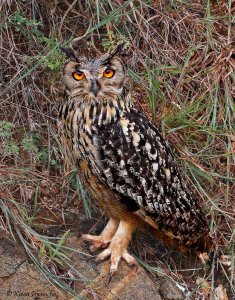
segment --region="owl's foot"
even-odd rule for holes
[[[89,249],[90,249],[91,252],[94,252],[101,248],[106,248],[109,244],[117,229],[119,224],[119,221],[113,218],[110,218],[110,219],[106,226],[102,232],[101,235],[97,236],[96,235],[84,234],[80,238],[84,241],[86,241],[92,244]]]
[[[106,248],[108,245],[110,241],[111,240],[105,240],[103,236],[101,235],[98,236],[94,235],[87,234],[83,234],[81,237],[82,240],[88,242],[92,244],[89,248],[89,249],[91,252],[95,252],[97,250],[101,248]]]
[[[96,260],[97,262],[101,262],[108,258],[109,257],[111,257],[111,262],[110,273],[111,277],[117,271],[119,262],[122,257],[130,266],[136,265],[136,261],[135,258],[130,255],[127,250],[129,241],[130,241],[132,233],[136,226],[132,224],[124,221],[120,221],[118,228],[115,234],[112,239],[110,244],[108,248],[104,250],[97,256]]]

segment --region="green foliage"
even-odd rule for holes
[[[20,31],[22,27],[23,26],[27,27],[29,26],[33,26],[42,25],[42,23],[34,19],[30,20],[28,19],[24,16],[18,11],[17,10],[14,14],[9,17],[9,22],[15,27],[16,31]]]
[[[16,31],[23,35],[28,40],[30,45],[32,45],[35,38],[35,41],[49,49],[49,53],[45,55],[38,55],[33,58],[33,61],[42,59],[42,65],[49,68],[51,70],[57,70],[62,65],[64,61],[64,57],[60,50],[56,49],[57,43],[53,33],[50,38],[46,37],[42,31],[43,25],[40,21],[33,19],[28,19],[22,14],[17,10],[13,15],[9,17],[9,22],[10,26],[14,27]]]
[[[25,134],[25,136],[22,141],[21,144],[22,147],[24,151],[26,151],[31,154],[33,154],[34,158],[44,163],[48,163],[49,159],[49,151],[48,146],[43,147],[39,144],[41,144],[41,136],[37,134],[33,134],[29,135],[30,134]],[[56,165],[56,161],[55,160],[51,160],[50,163],[52,165]]]
[[[68,229],[59,240],[59,242],[57,244],[42,240],[42,244],[39,251],[39,257],[43,258],[42,259],[46,257],[52,261],[54,261],[58,263],[58,264],[62,264],[62,258],[67,258],[64,250],[63,247],[67,237],[70,231]]]
[[[18,155],[19,153],[19,148],[17,144],[13,139],[13,132],[14,124],[10,122],[4,121],[0,121],[0,137],[2,140],[2,154],[6,156],[14,155]]]
[[[35,138],[34,140],[33,136],[25,135],[25,136],[22,141],[22,146],[23,150],[36,154],[38,153],[38,149],[35,143]]]
[[[50,55],[45,55],[41,56],[42,61],[42,65],[49,68],[50,70],[54,71],[59,70],[64,63],[65,59],[63,54],[62,54],[60,50],[56,49]],[[55,49],[55,41],[54,39],[50,39],[48,45],[52,52],[52,49]]]
[[[49,154],[48,147],[43,148],[41,151],[38,152],[37,157],[40,161],[45,162],[47,162],[49,157]]]
[[[153,118],[155,118],[156,111],[157,101],[158,100],[164,101],[164,95],[162,91],[162,83],[160,80],[160,74],[158,69],[152,69],[154,70],[148,69],[147,70],[147,78],[149,85],[150,88],[149,93],[149,103],[151,110],[153,114]]]
[[[77,170],[73,170],[75,171],[70,172],[68,176],[68,181],[69,181],[71,186],[73,190],[77,190],[78,189],[77,174]]]
[[[123,42],[123,37],[117,34],[116,34],[112,31],[107,31],[108,38],[103,38],[101,42],[104,49],[106,51],[113,48],[118,44],[121,42]],[[124,48],[128,48],[130,44],[131,43],[127,40],[126,39]]]
[[[90,197],[88,193],[84,187],[82,182],[78,175],[77,169],[75,168],[68,176],[68,181],[69,181],[72,188],[72,189],[77,190],[78,190],[80,195],[81,195],[81,200],[82,198],[84,208],[87,218],[91,218],[90,201]]]
[[[41,135],[35,134],[31,134],[25,133],[23,139],[17,142],[14,136],[14,129],[15,127],[13,123],[5,121],[0,121],[0,135],[2,151],[2,155],[7,156],[15,155],[19,155],[21,149],[27,152],[28,154],[33,155],[34,159],[43,163],[50,163],[50,165],[60,167],[57,164],[56,160],[52,159],[49,162],[49,151],[48,146],[41,146],[42,140]]]
[[[17,145],[14,141],[7,141],[4,146],[4,154],[7,156],[14,155],[18,155],[19,153],[19,147]]]
[[[14,124],[10,122],[4,121],[0,121],[0,138],[2,138],[7,139],[12,137],[12,129],[14,128]]]
[[[38,41],[43,44],[44,43],[48,43],[49,39],[45,37],[43,33],[38,27],[42,27],[43,25],[41,22],[34,19],[29,20],[31,19],[26,18],[23,14],[18,11],[16,11],[13,15],[9,17],[9,24],[15,28],[15,30],[23,35],[27,38],[28,38],[31,43],[32,41],[32,35],[35,36]]]

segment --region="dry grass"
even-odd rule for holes
[[[33,252],[36,262],[39,252],[39,257],[56,257],[53,249],[43,256],[43,248],[48,241],[43,240],[36,232],[59,233],[68,228],[72,228],[76,215],[82,211],[84,201],[88,217],[90,213],[90,204],[83,194],[77,195],[77,179],[70,161],[63,162],[63,148],[58,136],[56,123],[58,103],[63,94],[59,77],[64,58],[58,49],[58,45],[66,44],[74,37],[83,36],[78,43],[79,50],[95,55],[123,40],[128,44],[128,63],[133,84],[133,95],[137,106],[141,108],[154,119],[172,145],[192,188],[201,200],[207,214],[211,219],[211,231],[215,236],[217,254],[229,254],[234,264],[235,204],[235,106],[234,99],[235,93],[234,4],[231,0],[211,1],[128,1],[19,1],[3,0],[1,4],[0,71],[1,108],[0,112],[1,166],[1,184],[0,195],[2,212],[0,216],[1,227],[20,234],[28,250]],[[189,299],[194,299],[204,292],[204,299],[213,299],[214,287],[222,282],[230,292],[230,300],[235,293],[234,286],[234,272],[230,273],[219,262],[215,255],[211,269],[204,273],[194,260],[166,252],[154,241],[145,241],[145,248],[136,241],[134,249],[141,262],[152,272],[160,276],[162,272],[184,286],[189,290]],[[211,286],[207,298],[201,284],[196,284],[196,277],[205,277]],[[52,260],[45,266],[53,274],[59,274],[58,260]],[[32,227],[37,231],[29,231]]]

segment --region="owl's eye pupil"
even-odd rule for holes
[[[104,77],[108,78],[112,78],[115,72],[113,69],[107,68],[104,72],[104,74],[103,72]]]
[[[79,81],[83,79],[85,76],[84,72],[83,72],[79,70],[76,71],[72,73],[74,79]]]

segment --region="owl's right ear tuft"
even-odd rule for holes
[[[120,42],[122,43],[117,44],[115,48],[108,52],[108,58],[110,59],[114,57],[115,56],[119,56],[123,54],[124,53],[124,49],[126,45],[125,42]]]
[[[68,58],[72,59],[77,60],[75,52],[72,48],[66,48],[60,47],[60,49],[67,57]]]

